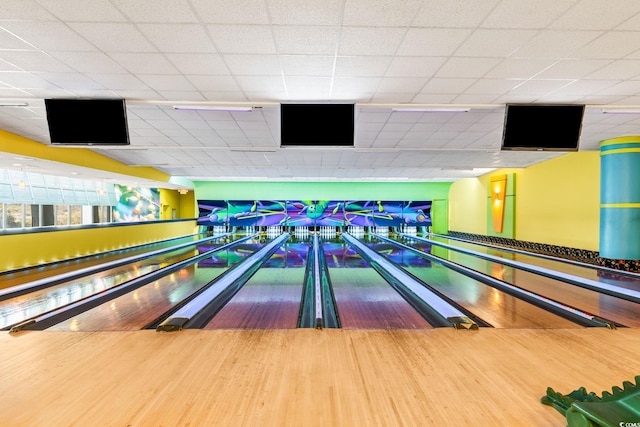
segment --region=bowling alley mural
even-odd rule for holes
[[[113,215],[115,222],[132,222],[160,220],[160,197],[158,189],[136,188],[124,185],[115,185],[115,190],[117,203],[113,210]]]
[[[303,227],[326,226],[399,226],[403,224],[410,226],[431,226],[431,201],[328,201],[300,200],[286,201],[264,200],[198,200],[199,213],[198,224],[205,226],[220,226],[227,225],[240,227],[255,226],[299,226]]]

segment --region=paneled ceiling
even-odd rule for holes
[[[45,98],[126,98],[131,146],[92,149],[126,164],[153,167],[170,175],[195,180],[237,180],[440,181],[480,175],[497,167],[525,167],[561,154],[546,152],[500,152],[506,103],[577,103],[586,105],[579,150],[596,151],[600,140],[626,135],[640,135],[640,3],[636,0],[345,0],[1,0],[0,5],[0,115],[0,128],[50,145],[44,103]],[[352,102],[356,104],[355,148],[280,148],[280,102]],[[26,159],[21,166],[67,175],[78,168]],[[392,112],[392,108],[409,104],[414,107],[466,107],[468,112]],[[241,112],[173,109],[175,105],[251,107],[251,111]],[[15,168],[16,157],[0,153],[0,168]],[[639,114],[603,114],[603,109],[637,109]],[[105,173],[87,169],[81,174],[103,180]],[[8,105],[15,102],[29,104],[23,107]]]

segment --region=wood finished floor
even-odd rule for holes
[[[566,426],[564,416],[538,402],[548,386],[567,393],[580,386],[599,393],[640,374],[640,329],[590,329],[484,329],[477,331],[457,331],[452,329],[408,330],[189,330],[176,333],[157,333],[153,331],[93,332],[22,332],[15,335],[0,334],[0,393],[2,397],[1,426],[408,426]]]

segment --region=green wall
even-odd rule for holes
[[[400,183],[394,182],[287,182],[206,182],[194,181],[196,199],[225,200],[252,200],[256,199],[295,200],[396,200],[424,200],[447,199],[449,190],[452,183],[448,182],[425,183],[419,182]]]

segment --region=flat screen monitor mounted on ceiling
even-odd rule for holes
[[[338,104],[306,103],[292,104],[286,103],[281,105],[281,146],[300,147],[354,147],[354,104]]]
[[[95,146],[106,145],[129,145],[129,141],[125,103],[124,99],[45,99],[45,105],[50,136],[52,145],[91,145]]]
[[[502,150],[541,151],[578,151],[578,146],[585,105],[548,104],[507,104],[506,109],[502,145]]]

